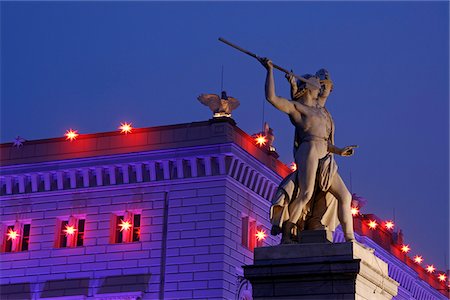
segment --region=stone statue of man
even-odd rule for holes
[[[338,203],[337,215],[342,227],[346,241],[354,241],[353,222],[350,209],[351,195],[337,172],[337,167],[332,153],[346,156],[352,154],[354,146],[349,146],[342,149],[337,147],[333,143],[333,122],[329,113],[324,106],[332,86],[323,81],[317,76],[308,75],[303,77],[309,82],[300,82],[295,90],[291,93],[293,98],[291,101],[276,95],[273,74],[273,63],[268,59],[263,57],[260,61],[267,71],[265,89],[266,99],[277,109],[287,114],[295,128],[294,160],[297,166],[297,172],[294,180],[297,191],[296,196],[291,198],[284,214],[282,226],[282,244],[295,243],[292,238],[292,231],[302,216],[305,207],[317,192],[329,192],[337,199]],[[315,86],[309,83],[316,81]],[[322,84],[322,89],[316,88]]]

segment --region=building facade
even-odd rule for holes
[[[269,235],[271,225],[268,219],[270,200],[282,178],[290,172],[289,168],[279,161],[275,152],[256,146],[253,138],[238,128],[231,118],[219,119],[203,122],[138,129],[127,135],[114,132],[82,135],[72,142],[61,138],[26,142],[20,147],[4,144],[0,146],[2,164],[0,177],[1,299],[251,299],[251,285],[243,278],[242,265],[252,264],[254,247],[276,245],[280,240]],[[401,284],[397,299],[446,299],[444,286],[432,277],[419,273],[420,269],[395,253],[396,246],[390,235],[388,248],[371,232],[365,232],[366,215],[354,218],[359,240],[376,249],[376,255],[388,262],[390,275]],[[335,241],[344,241],[338,229],[335,234]]]

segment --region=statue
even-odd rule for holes
[[[333,230],[338,223],[332,220],[337,216],[341,224],[346,241],[355,241],[353,230],[353,221],[350,206],[352,198],[343,181],[337,172],[337,166],[334,160],[333,154],[348,156],[353,155],[353,149],[358,146],[348,146],[341,149],[334,145],[334,124],[330,114],[325,107],[326,100],[332,89],[333,85],[326,70],[320,70],[314,75],[298,76],[278,65],[220,37],[219,41],[258,60],[267,70],[265,91],[267,100],[278,109],[287,114],[295,128],[294,156],[297,167],[297,171],[284,178],[274,198],[271,210],[272,234],[277,234],[282,231],[282,243],[294,243],[292,232],[300,221],[305,219],[304,225],[312,229],[323,227],[322,220]],[[274,68],[285,73],[292,86],[291,93],[292,101],[276,96],[273,75]],[[307,220],[304,214],[312,203],[312,217]],[[333,204],[337,204],[337,209],[333,208]]]
[[[334,160],[333,154],[348,156],[353,154],[353,149],[357,146],[349,146],[341,149],[334,145],[334,126],[331,116],[324,106],[333,86],[328,74],[325,70],[321,70],[315,75],[307,75],[300,77],[300,81],[296,81],[293,74],[288,74],[288,79],[291,83],[292,88],[291,93],[292,101],[276,95],[273,74],[273,64],[268,58],[257,58],[267,70],[265,90],[266,98],[274,107],[287,114],[295,128],[294,156],[297,167],[297,171],[285,178],[280,186],[293,191],[281,190],[282,197],[278,197],[279,203],[275,202],[271,212],[272,223],[281,222],[282,240],[284,244],[294,243],[292,232],[301,218],[305,216],[304,210],[312,199],[325,199],[332,195],[337,199],[337,215],[342,227],[346,241],[354,241],[353,222],[350,207],[352,198],[343,181],[337,172],[337,166]],[[321,212],[326,213],[331,210],[322,205]],[[276,226],[272,230],[272,234],[277,234]],[[282,210],[274,213],[278,206]],[[332,204],[333,199],[329,198]]]
[[[231,112],[237,108],[241,104],[238,100],[232,97],[227,96],[226,92],[222,90],[221,96],[214,94],[202,94],[197,98],[201,103],[210,108],[213,113],[213,118],[217,118],[226,117],[231,118]]]

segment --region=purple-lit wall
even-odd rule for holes
[[[1,244],[4,252],[7,227],[18,221],[31,225],[28,250],[11,253],[1,253],[0,292],[3,299],[160,299],[204,299],[208,298],[247,299],[251,296],[251,285],[242,277],[242,265],[253,263],[252,241],[254,231],[242,229],[246,226],[271,231],[268,217],[271,197],[281,179],[289,170],[269,152],[255,146],[251,138],[230,122],[199,122],[187,124],[137,130],[136,135],[122,136],[116,133],[91,134],[71,143],[60,139],[33,141],[18,150],[9,144],[0,145],[2,163],[0,178]],[[368,237],[360,235],[358,240],[375,249],[375,254],[389,264],[389,273],[400,285],[397,299],[447,299],[418,276],[416,272]],[[85,219],[84,245],[73,248],[60,248],[55,244],[59,233],[58,224],[72,216]],[[140,241],[116,244],[112,239],[115,227],[113,216],[123,215],[127,211],[140,215]],[[274,245],[279,243],[279,239],[269,236],[261,245]],[[335,235],[335,241],[344,241],[339,228]],[[248,236],[247,243],[242,240],[246,232]]]
[[[114,299],[156,299],[162,297],[166,299],[195,298],[235,298],[240,288],[244,294],[241,266],[252,262],[252,251],[241,244],[241,218],[246,216],[267,231],[269,227],[268,218],[269,200],[280,178],[277,174],[234,143],[224,143],[217,145],[204,145],[125,154],[119,154],[11,165],[2,167],[3,195],[1,199],[2,244],[5,242],[5,228],[17,221],[31,224],[29,247],[27,251],[1,254],[1,275],[2,298],[36,299],[50,297]],[[130,243],[114,244],[111,240],[113,215],[123,215],[126,210],[141,215],[140,241]],[[57,248],[58,222],[72,216],[85,218],[84,246],[72,248]],[[263,245],[279,243],[270,237]],[[204,130],[211,126],[206,123]]]

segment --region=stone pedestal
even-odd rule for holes
[[[244,266],[244,276],[251,282],[253,290],[253,299],[378,299],[390,299],[397,294],[398,283],[392,279],[388,277],[388,265],[373,254],[371,249],[366,248],[356,243],[346,242],[348,243],[311,243],[255,248],[254,257],[254,265]]]

